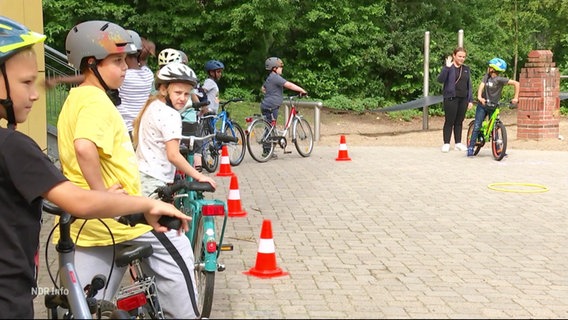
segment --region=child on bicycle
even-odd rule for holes
[[[194,71],[183,63],[173,62],[162,67],[158,72],[156,79],[156,85],[158,89],[158,94],[148,100],[134,122],[134,136],[136,148],[136,154],[140,170],[143,190],[144,194],[151,194],[157,187],[174,182],[176,168],[198,181],[207,182],[216,187],[215,181],[201,173],[191,166],[186,159],[180,152],[180,141],[182,137],[182,120],[178,111],[185,106],[197,81]]]
[[[162,215],[175,216],[184,220],[184,229],[187,229],[187,217],[169,204],[143,197],[136,197],[102,191],[91,191],[82,189],[67,180],[58,168],[53,165],[47,156],[31,138],[16,129],[17,124],[25,122],[34,103],[40,97],[35,85],[38,74],[36,56],[32,46],[45,40],[45,36],[31,31],[26,27],[8,18],[0,16],[0,119],[7,119],[8,128],[0,128],[0,206],[2,210],[0,229],[1,238],[0,245],[0,313],[3,318],[26,318],[30,319],[34,317],[32,288],[36,286],[38,267],[37,263],[42,211],[42,200],[47,199],[73,215],[85,219],[111,217],[141,212],[146,212],[145,217],[157,231],[165,231],[165,227],[160,227],[156,220]]]
[[[202,87],[204,92],[207,96],[207,100],[211,103],[208,105],[210,112],[217,114],[219,107],[219,88],[217,83],[221,78],[224,67],[223,63],[217,60],[209,60],[205,65],[205,70],[207,73],[208,77],[203,83]]]
[[[502,96],[502,90],[505,85],[511,85],[515,87],[514,97],[511,102],[514,104],[518,103],[518,99],[520,88],[519,82],[505,77],[500,76],[500,72],[505,72],[507,68],[506,62],[500,58],[493,58],[488,63],[487,73],[483,77],[478,89],[477,97],[478,103],[476,108],[474,128],[468,147],[467,154],[468,158],[474,156],[474,148],[483,122],[486,116],[491,117]]]
[[[86,80],[77,87],[72,88],[61,110],[58,121],[58,147],[63,173],[72,182],[85,189],[120,192],[132,195],[141,195],[141,181],[135,153],[123,120],[115,106],[119,103],[115,92],[122,84],[127,67],[125,60],[127,54],[137,52],[130,36],[126,30],[116,24],[105,21],[86,21],[72,28],[66,37],[66,51],[70,64],[81,71]],[[194,318],[197,313],[189,301],[195,294],[192,278],[194,262],[190,241],[187,237],[174,231],[158,234],[145,225],[127,226],[112,219],[103,219],[106,226],[98,221],[75,221],[71,227],[71,237],[77,238],[75,259],[79,278],[85,283],[97,274],[108,274],[113,263],[113,243],[119,248],[139,243],[151,243],[155,251],[148,259],[150,275],[156,277],[157,289],[165,315],[169,318]],[[108,298],[112,298],[116,293],[126,269],[114,267],[112,275],[108,280]],[[110,237],[106,225],[111,229],[114,240]],[[96,298],[102,298],[104,292],[100,291]]]
[[[261,102],[260,107],[262,115],[269,121],[277,121],[279,107],[283,102],[283,90],[284,88],[298,92],[302,95],[307,95],[307,91],[301,87],[293,83],[288,81],[281,76],[284,64],[280,58],[276,57],[271,57],[265,60],[265,68],[269,73],[261,89],[264,94],[264,97]],[[263,157],[270,151],[270,146],[265,146]],[[276,157],[275,152],[272,157]]]

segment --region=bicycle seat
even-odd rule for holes
[[[147,258],[153,254],[153,250],[151,244],[146,243],[144,244],[131,245],[121,249],[117,254],[115,261],[116,267],[124,267],[129,265],[129,263],[135,260],[139,260],[145,258]]]

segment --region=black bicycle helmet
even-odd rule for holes
[[[3,16],[0,16],[0,71],[3,75],[6,91],[6,98],[0,98],[0,103],[6,110],[8,123],[8,127],[14,129],[16,125],[16,121],[13,106],[13,102],[11,98],[8,76],[6,72],[5,63],[8,59],[17,53],[45,40],[46,36],[32,31],[23,25],[13,20]]]
[[[221,62],[217,60],[210,60],[206,62],[205,66],[205,70],[208,72],[213,70],[224,69],[224,64]]]
[[[271,70],[278,67],[282,67],[284,66],[283,62],[280,58],[276,57],[271,57],[265,60],[265,69],[270,71]]]

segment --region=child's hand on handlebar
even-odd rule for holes
[[[158,200],[150,199],[152,202],[152,208],[146,213],[144,213],[144,216],[148,225],[152,226],[157,232],[167,232],[168,228],[162,225],[157,221],[163,216],[167,216],[174,217],[178,219],[182,222],[180,230],[179,229],[177,233],[186,232],[190,229],[188,224],[191,219],[191,217],[184,214],[176,208],[171,204]]]
[[[217,185],[214,179],[205,175],[201,174],[196,180],[200,182],[206,182],[210,183],[213,187],[214,188],[216,189]]]

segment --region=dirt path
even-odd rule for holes
[[[423,130],[422,118],[413,119],[412,121],[394,120],[389,119],[385,114],[377,113],[368,113],[364,114],[346,113],[338,114],[324,108],[321,115],[320,140],[317,144],[330,146],[339,145],[340,135],[346,135],[347,146],[352,145],[423,146],[442,147],[442,137],[443,117],[430,117],[428,121],[428,130]],[[529,140],[517,140],[517,116],[515,110],[506,110],[501,112],[501,118],[506,125],[508,137],[508,148],[517,149],[548,150],[568,151],[568,140],[557,139]],[[559,132],[561,137],[568,137],[568,119],[563,117],[560,121]],[[463,142],[465,143],[465,137],[468,123],[473,119],[464,120]]]

